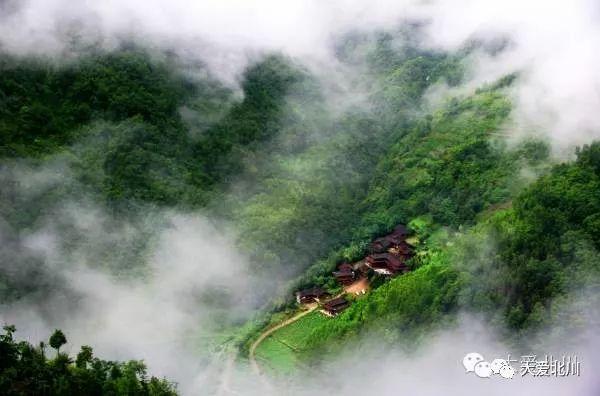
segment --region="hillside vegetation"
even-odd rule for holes
[[[378,35],[345,38],[338,51],[339,61],[357,70],[350,83],[361,90],[361,102],[337,107],[336,96],[296,61],[273,53],[251,63],[241,77],[240,92],[234,92],[206,74],[191,75],[176,57],[133,48],[90,54],[60,65],[51,60],[3,56],[0,65],[0,151],[3,187],[0,192],[1,236],[0,303],[39,299],[69,286],[53,271],[45,269],[39,258],[21,249],[21,235],[56,218],[63,244],[56,249],[66,253],[81,245],[97,247],[90,252],[96,264],[119,276],[143,276],[148,252],[162,224],[154,209],[199,210],[236,228],[238,250],[251,262],[253,273],[273,280],[256,298],[257,317],[238,330],[235,340],[243,352],[268,324],[297,310],[291,291],[313,284],[340,291],[330,273],[339,262],[363,259],[370,241],[400,223],[410,225],[417,243],[417,255],[410,261],[411,273],[374,284],[373,292],[358,299],[338,317],[329,320],[312,313],[266,339],[257,352],[273,370],[288,371],[327,360],[349,340],[360,341],[363,335],[376,334],[390,345],[423,338],[430,330],[449,324],[459,310],[474,311],[513,335],[531,332],[565,314],[571,290],[598,287],[600,232],[600,142],[579,148],[576,161],[552,164],[546,142],[529,139],[509,146],[502,135],[513,110],[508,93],[520,76],[513,74],[461,95],[452,90],[465,79],[463,65],[468,49],[453,54],[419,50],[407,44],[399,48],[390,35]],[[15,394],[39,393],[37,386],[48,386],[57,394],[170,394],[175,391],[168,382],[147,377],[141,362],[111,363],[88,357],[82,364],[59,352],[53,360],[44,356],[44,348],[16,342],[10,327],[1,338],[0,390],[8,389]],[[60,214],[65,201],[91,203],[107,213],[106,229],[118,229],[119,220],[127,219],[134,229],[131,239],[99,242],[75,229]],[[54,177],[37,190],[23,180],[24,169]],[[430,88],[447,90],[448,98],[435,107],[425,99]],[[222,326],[240,328],[239,321]]]
[[[4,333],[0,335],[0,389],[3,395],[9,396],[32,395],[130,395],[169,396],[176,395],[176,386],[168,381],[154,377],[148,378],[145,363],[138,361],[131,361],[124,363],[107,361],[94,357],[92,348],[83,345],[75,360],[59,350],[68,340],[60,330],[55,331],[49,339],[49,345],[43,342],[36,347],[25,341],[17,342],[14,338],[15,326],[4,326]],[[49,347],[56,349],[55,357],[51,358]]]

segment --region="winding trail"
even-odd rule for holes
[[[262,382],[268,389],[272,389],[272,387],[265,375],[262,375],[260,367],[256,359],[256,350],[260,343],[276,331],[296,321],[318,308],[318,304],[310,305],[307,310],[300,312],[284,321],[279,323],[275,326],[263,332],[252,344],[249,351],[249,357],[250,363],[255,374],[261,378]],[[231,395],[239,395],[241,394],[231,388],[230,383],[234,364],[237,358],[237,353],[229,353],[220,380],[220,385],[217,394],[218,396]]]
[[[255,353],[258,346],[268,337],[273,333],[282,328],[298,320],[304,316],[312,312],[318,308],[318,304],[314,304],[308,309],[299,313],[288,319],[265,331],[254,341],[249,350],[249,359],[253,370],[257,375],[261,376],[265,382],[267,380],[262,375],[260,367],[257,362]]]
[[[316,303],[309,305],[305,305],[308,309],[304,310],[266,330],[252,343],[249,349],[249,360],[253,371],[261,380],[268,389],[272,389],[272,385],[269,382],[266,375],[262,372],[260,367],[256,358],[256,350],[261,343],[275,332],[297,321],[320,307],[320,303]],[[230,388],[230,382],[231,372],[236,358],[236,354],[231,353],[228,358],[221,377],[221,385],[218,394],[219,396],[228,394],[239,395],[239,393]],[[356,284],[349,287],[345,286],[342,291],[329,299],[334,299],[347,294],[363,294],[369,291],[369,285],[368,280],[365,284],[365,279],[360,279]]]
[[[269,385],[265,375],[264,376],[256,359],[256,355],[255,353],[258,346],[269,336],[282,328],[291,324],[320,307],[318,303],[315,303],[310,305],[308,309],[297,314],[286,320],[281,322],[275,326],[268,329],[261,334],[252,344],[249,350],[249,357],[250,363],[255,374],[261,377],[266,385]],[[334,299],[342,296],[346,294],[345,290],[330,298]]]

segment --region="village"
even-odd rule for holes
[[[397,225],[390,234],[373,240],[369,246],[369,255],[363,259],[354,263],[343,262],[338,265],[336,271],[331,272],[333,276],[343,289],[343,293],[333,296],[322,287],[313,287],[296,292],[296,300],[298,304],[306,306],[318,306],[322,314],[328,317],[335,317],[349,307],[351,303],[344,295],[354,295],[359,296],[367,293],[370,288],[370,280],[375,276],[393,277],[409,272],[407,262],[414,254],[414,247],[407,240],[409,233],[407,228],[403,225]]]

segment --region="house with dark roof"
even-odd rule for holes
[[[392,242],[385,237],[379,237],[381,238],[377,238],[370,244],[370,248],[371,252],[376,253],[381,253],[385,252],[393,246]]]
[[[351,304],[343,297],[339,297],[326,302],[322,306],[321,312],[326,315],[332,317],[336,316],[348,307]]]
[[[397,225],[391,233],[385,236],[376,238],[370,245],[370,249],[372,253],[383,253],[396,246],[406,241],[409,234],[408,229],[403,225]]]
[[[394,275],[400,273],[408,272],[408,268],[404,262],[398,257],[390,253],[381,253],[379,254],[375,254],[369,255],[366,259],[366,265],[373,270],[378,273],[384,275]]]
[[[306,304],[315,302],[319,302],[320,300],[329,296],[329,293],[322,288],[318,287],[314,287],[296,292],[296,299],[299,304]]]
[[[357,274],[352,265],[346,263],[342,263],[338,268],[338,270],[333,272],[333,275],[337,281],[341,284],[346,286],[351,284],[356,280]]]

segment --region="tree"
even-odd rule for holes
[[[57,329],[56,329],[49,339],[49,343],[52,348],[56,349],[58,354],[60,351],[60,347],[67,343],[67,340],[64,334],[61,330]]]
[[[7,325],[3,326],[3,331],[4,329],[5,333],[2,337],[7,340],[10,341],[14,340],[13,339],[13,335],[16,330],[16,327],[13,325]]]
[[[154,377],[148,378],[145,365],[140,361],[119,362],[102,360],[93,356],[91,347],[83,346],[77,357],[75,365],[67,353],[58,353],[55,359],[47,360],[43,353],[43,342],[39,349],[25,341],[14,341],[15,326],[6,326],[0,334],[0,394],[10,396],[43,395],[71,395],[76,396],[93,395],[172,396],[177,395],[176,384]],[[60,330],[56,330],[50,338],[50,345],[57,350],[66,343],[66,338]]]
[[[92,362],[93,355],[93,351],[91,347],[89,346],[84,345],[81,347],[81,351],[77,354],[76,361],[76,366],[79,368],[86,368],[88,363]]]
[[[45,350],[46,346],[45,342],[41,341],[40,340],[39,346],[39,350],[42,357],[45,357]]]

